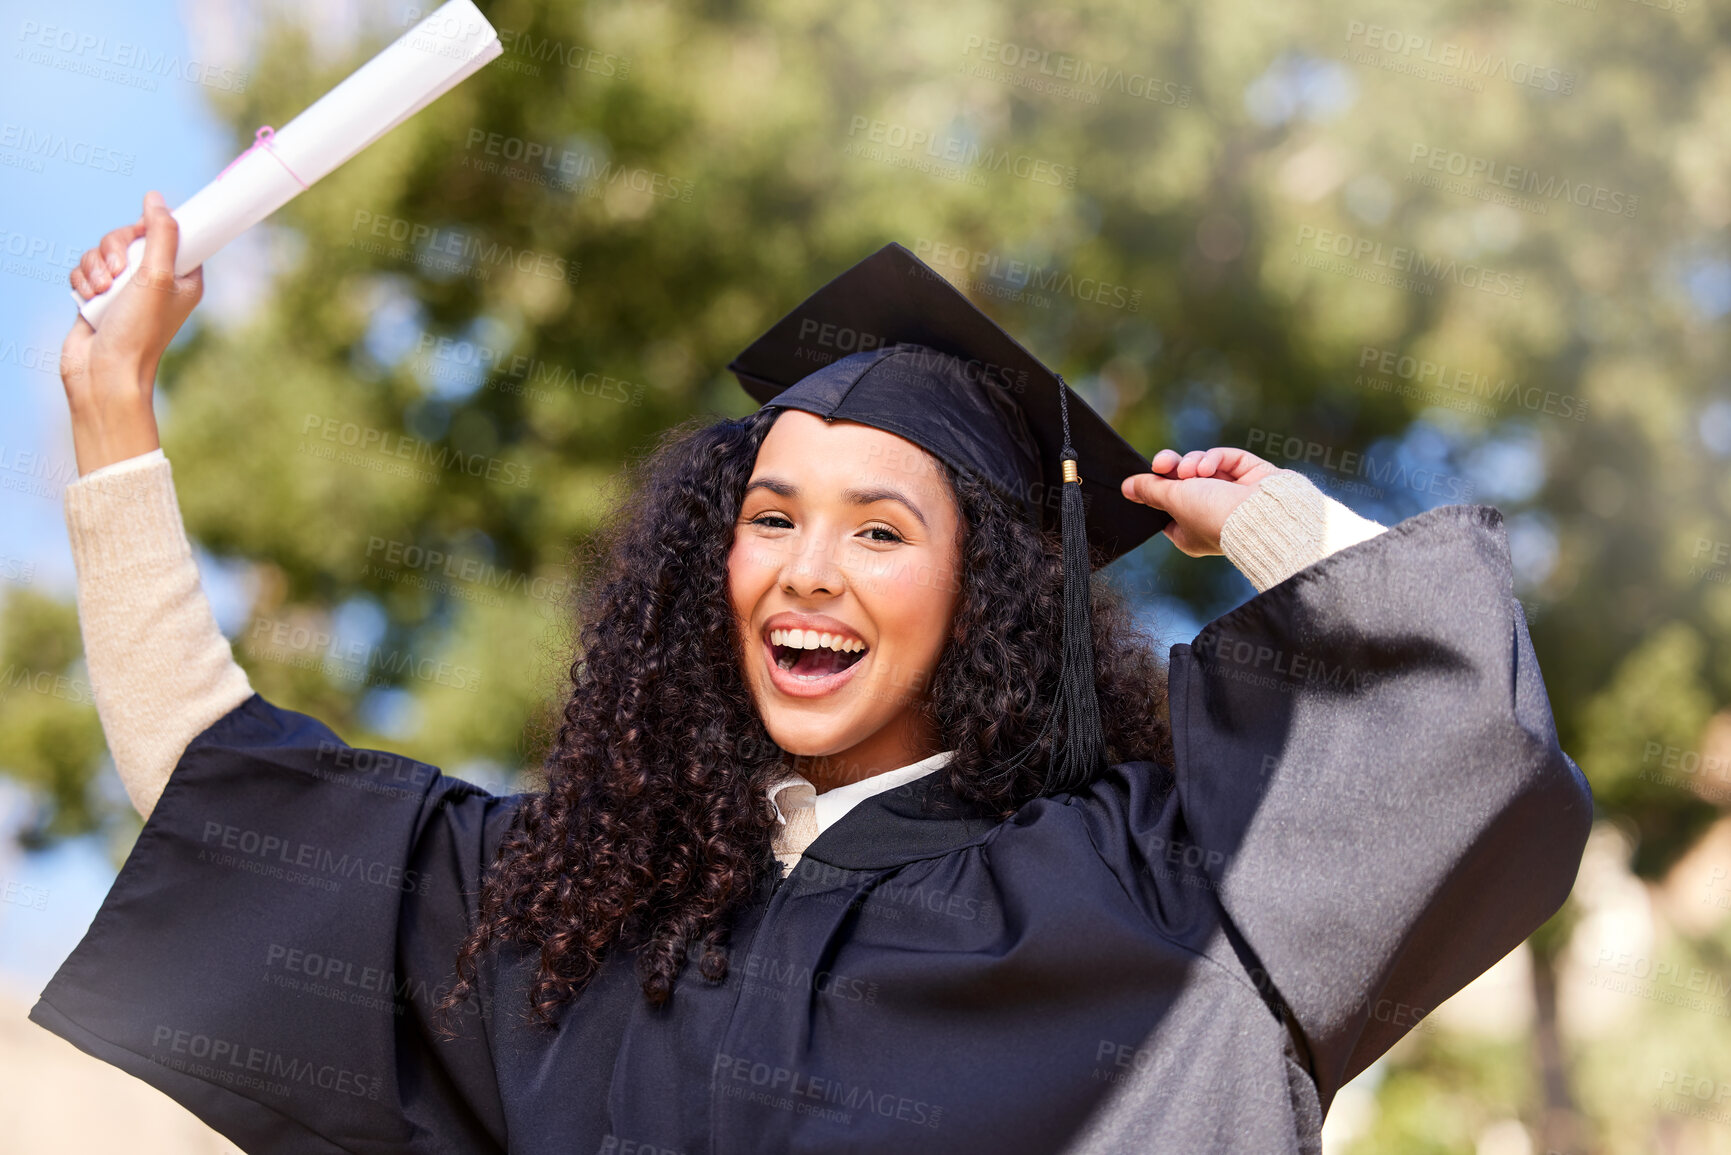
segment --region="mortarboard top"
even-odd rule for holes
[[[727,366],[758,402],[866,424],[908,439],[956,469],[973,473],[1013,500],[1043,529],[1060,527],[1063,434],[1060,389],[1067,394],[1069,432],[1081,477],[1088,545],[1101,565],[1136,547],[1170,523],[1169,515],[1121,496],[1122,478],[1149,470],[1149,462],[1056,375],[936,272],[899,244],[890,243],[833,279],[770,328]]]

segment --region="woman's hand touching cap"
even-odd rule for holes
[[[1242,502],[1255,493],[1260,482],[1279,468],[1247,451],[1233,447],[1216,447],[1179,455],[1175,450],[1163,449],[1151,460],[1151,472],[1126,478],[1120,488],[1126,498],[1167,512],[1175,520],[1162,531],[1180,551],[1192,557],[1221,554],[1220,531],[1228,516]]]

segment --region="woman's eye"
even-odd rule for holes
[[[780,515],[772,514],[763,514],[751,519],[748,524],[764,526],[770,528],[792,528],[792,522]]]
[[[873,535],[884,535],[871,538],[872,541],[883,543],[899,543],[904,540],[899,534],[888,527],[870,527],[865,533]]]

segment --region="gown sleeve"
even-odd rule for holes
[[[454,981],[456,949],[476,917],[480,871],[491,861],[523,795],[500,797],[395,754],[351,748],[316,719],[275,706],[254,693],[196,737],[186,749],[84,938],[52,978],[28,1017],[80,1048],[160,1089],[247,1151],[264,1153],[483,1152],[505,1150],[503,1114],[482,998],[452,1016],[453,1040],[437,1034],[432,1011]]]
[[[1171,647],[1170,693],[1178,794],[1184,823],[1208,862],[1220,910],[1253,977],[1284,1015],[1307,1056],[1323,1104],[1436,1006],[1510,951],[1560,907],[1572,886],[1592,817],[1592,796],[1583,774],[1561,747],[1520,604],[1513,596],[1507,538],[1500,512],[1486,505],[1448,505],[1429,510],[1303,568],[1205,627],[1190,644]]]

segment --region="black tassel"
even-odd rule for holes
[[[1061,510],[1063,589],[1060,680],[1053,704],[1034,740],[996,767],[991,777],[1003,782],[1027,763],[1041,742],[1057,728],[1064,738],[1052,748],[1041,792],[1048,795],[1079,790],[1105,767],[1105,743],[1095,686],[1090,583],[1091,566],[1077,456],[1071,442],[1068,418],[1067,386],[1059,376],[1060,410],[1063,428]]]
[[[1105,744],[1096,691],[1091,612],[1090,562],[1083,496],[1068,422],[1067,387],[1060,375],[1058,379],[1063,430],[1061,516],[1063,588],[1062,657],[1058,698],[1055,712],[1062,728],[1063,742],[1054,749],[1045,790],[1049,793],[1076,790],[1094,778],[1105,762]]]

